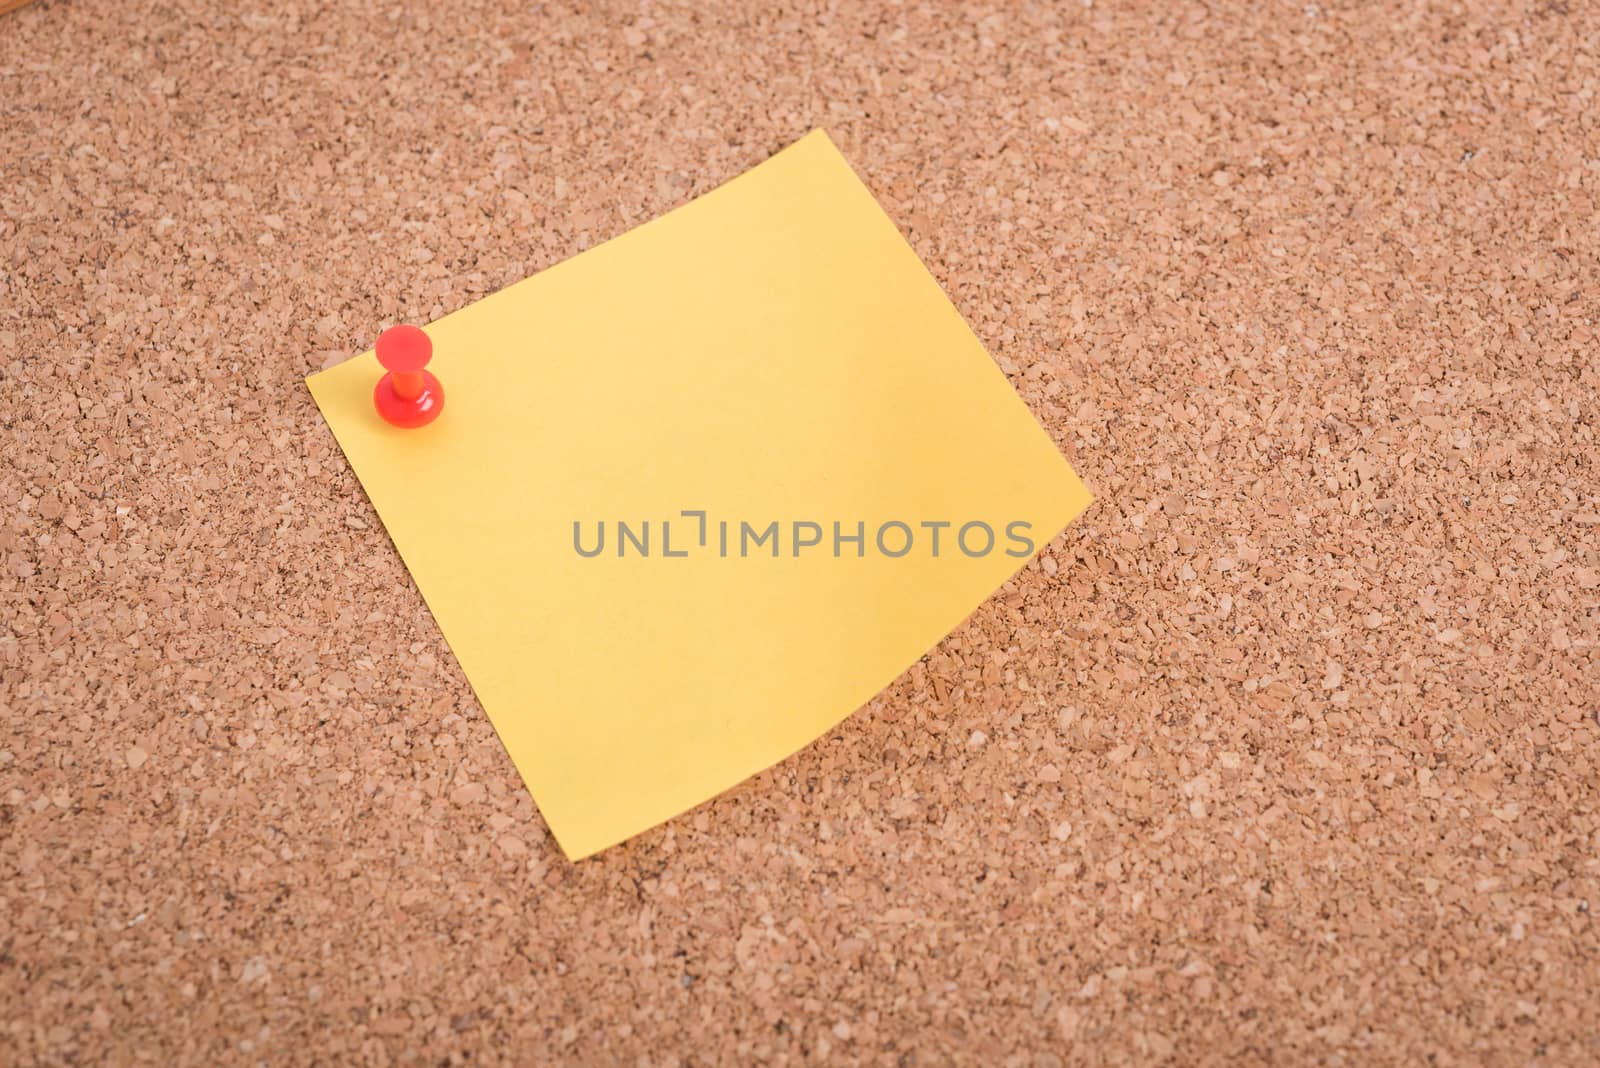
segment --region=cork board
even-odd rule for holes
[[[658,6],[119,4],[41,0],[0,21],[0,1005],[0,1059],[10,1063],[1096,1063],[1588,1063],[1600,1053],[1597,969],[1600,543],[1596,469],[1600,10],[1589,4],[1242,4]],[[826,126],[1101,500],[955,634],[826,739],[703,808],[579,866],[562,860],[299,380],[397,321],[429,321],[714,187],[816,126]]]

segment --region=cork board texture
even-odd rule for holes
[[[0,17],[0,1063],[640,1064],[1591,1063],[1600,1055],[1600,810],[1600,475],[1597,471],[1600,153],[1600,7],[1587,3],[1318,3],[714,4],[215,4],[41,0]],[[562,859],[306,390],[304,375],[368,347],[383,324],[429,321],[708,191],[816,127],[825,126],[1100,500],[913,670],[819,742],[692,813],[575,866]]]

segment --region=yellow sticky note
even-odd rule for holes
[[[957,625],[1090,502],[1086,490],[901,235],[821,130],[688,205],[428,325],[446,403],[441,418],[423,429],[396,430],[377,418],[370,395],[382,371],[371,352],[308,379],[309,386],[553,833],[570,858],[587,856],[701,803],[816,739],[892,681]]]

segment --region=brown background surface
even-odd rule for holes
[[[1597,390],[1600,6],[1573,0],[1524,4],[1166,3],[653,5],[179,3],[44,0],[0,20],[0,1048],[4,1063],[950,1062],[1592,1063],[1600,1052]],[[304,373],[366,347],[384,323],[430,320],[705,191],[818,125],[829,129],[1101,499],[1088,514],[906,677],[821,742],[694,813],[575,867],[561,857],[300,381]]]

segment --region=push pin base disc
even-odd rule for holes
[[[379,380],[374,391],[374,403],[381,417],[390,424],[403,428],[417,428],[432,422],[441,413],[444,402],[444,392],[437,378],[425,369],[414,372],[422,378],[422,389],[409,399],[397,392],[394,373],[386,373]]]

